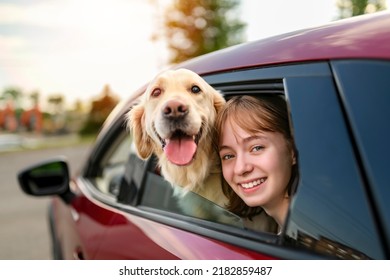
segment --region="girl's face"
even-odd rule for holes
[[[286,188],[291,176],[292,165],[296,163],[293,151],[290,149],[288,143],[282,134],[277,132],[260,132],[255,134],[245,131],[232,121],[227,119],[222,127],[222,136],[220,140],[220,150],[219,152],[222,163],[223,176],[230,186],[241,199],[250,207],[259,206],[263,207],[266,211],[274,209],[286,201]]]

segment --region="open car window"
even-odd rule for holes
[[[104,153],[97,164],[99,170],[91,180],[100,192],[114,196],[119,205],[129,206],[160,215],[197,223],[208,222],[230,226],[247,231],[264,232],[264,226],[257,226],[261,218],[257,217],[253,220],[242,218],[235,214],[205,198],[193,192],[183,192],[182,188],[178,186],[174,187],[162,177],[157,166],[155,157],[145,160],[138,157],[130,131],[122,125],[116,127],[116,133],[110,133],[110,138],[106,142],[107,148],[103,148]],[[228,86],[223,86],[221,92],[230,94],[226,98],[233,96],[230,92],[237,94],[244,94],[255,95],[260,93],[266,95],[272,94],[283,95],[283,85],[281,81],[272,81],[272,87],[263,84],[235,85],[234,90]],[[268,232],[277,233],[276,229]],[[239,87],[240,91],[236,91]]]
[[[175,219],[188,220],[201,222],[204,221],[233,226],[239,228],[243,228],[243,223],[241,218],[225,209],[193,192],[184,193],[180,187],[174,187],[161,176],[156,165],[156,159],[153,157],[147,160],[144,160],[138,157],[131,134],[124,126],[118,126],[114,128],[115,132],[110,133],[110,138],[105,141],[106,148],[102,149],[103,153],[99,156],[100,160],[95,164],[96,171],[91,174],[97,174],[89,177],[90,181],[98,193],[110,196],[115,198],[117,206],[123,205],[126,209],[133,209],[126,206],[135,207],[144,211],[161,215],[175,217]],[[104,196],[99,195],[99,199],[104,199]],[[112,203],[111,199],[106,202]]]

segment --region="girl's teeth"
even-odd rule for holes
[[[256,186],[264,182],[266,180],[263,178],[260,179],[246,184],[241,184],[242,187],[247,189],[252,188],[255,186]]]

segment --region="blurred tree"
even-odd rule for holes
[[[19,88],[15,87],[8,87],[3,90],[1,97],[2,103],[4,103],[2,107],[5,107],[1,111],[0,122],[0,127],[1,127],[11,132],[16,132],[18,128],[18,121],[22,113],[22,110],[20,104],[20,100],[23,95],[23,93]]]
[[[2,95],[4,98],[9,97],[15,100],[19,98],[23,95],[22,91],[18,88],[14,87],[9,87],[4,89]]]
[[[337,0],[337,4],[336,4],[339,10],[339,17],[342,18],[346,18],[364,14],[366,13],[370,13],[386,9],[386,1],[384,0]]]
[[[50,119],[50,124],[48,130],[51,132],[55,133],[59,133],[61,134],[66,132],[65,112],[64,108],[65,102],[65,97],[61,94],[55,94],[48,96],[48,97],[47,101],[51,108],[50,109],[51,116]]]
[[[241,1],[237,0],[173,0],[173,4],[166,10],[164,17],[164,32],[163,36],[166,38],[169,50],[172,52],[170,63],[176,63],[229,46],[243,42],[243,37],[242,32],[245,26],[238,18],[237,9]]]
[[[77,99],[74,103],[74,111],[80,113],[84,112],[83,111],[83,104],[81,100]]]
[[[52,95],[48,96],[48,102],[51,106],[51,110],[53,114],[63,113],[64,100],[64,96],[63,96],[60,94],[55,94],[57,95]]]
[[[31,131],[37,133],[41,133],[43,128],[43,115],[39,107],[39,105],[40,93],[37,91],[33,91],[29,96],[31,100],[31,104],[29,108],[23,112],[20,118],[20,125],[24,127],[27,131]]]
[[[117,104],[119,100],[112,92],[109,86],[107,84],[101,93],[101,97],[93,101],[91,107],[88,118],[84,126],[80,132],[81,135],[85,135],[96,134],[100,129],[102,125],[110,113],[114,108]]]
[[[39,104],[40,97],[40,93],[37,91],[35,91],[30,94],[30,98],[32,102],[33,106],[35,106]]]
[[[67,111],[67,116],[66,121],[68,130],[73,133],[79,133],[79,132],[84,126],[88,118],[89,113],[89,109],[85,108],[91,104],[86,104],[79,99],[76,99],[73,104],[72,108],[68,110]]]
[[[22,98],[23,94],[23,93],[20,88],[14,87],[9,87],[4,89],[2,95],[2,99],[10,101],[18,108],[20,107],[20,99]]]

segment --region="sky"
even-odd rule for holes
[[[55,94],[62,94],[69,105],[77,99],[87,101],[97,97],[107,84],[120,99],[130,95],[155,75],[167,67],[167,51],[164,43],[150,40],[161,20],[160,13],[170,0],[9,0],[0,0],[0,91],[7,87],[19,87],[26,95],[38,90],[43,98]],[[245,32],[247,42],[332,21],[337,18],[336,0],[241,0],[240,19],[248,25]]]

